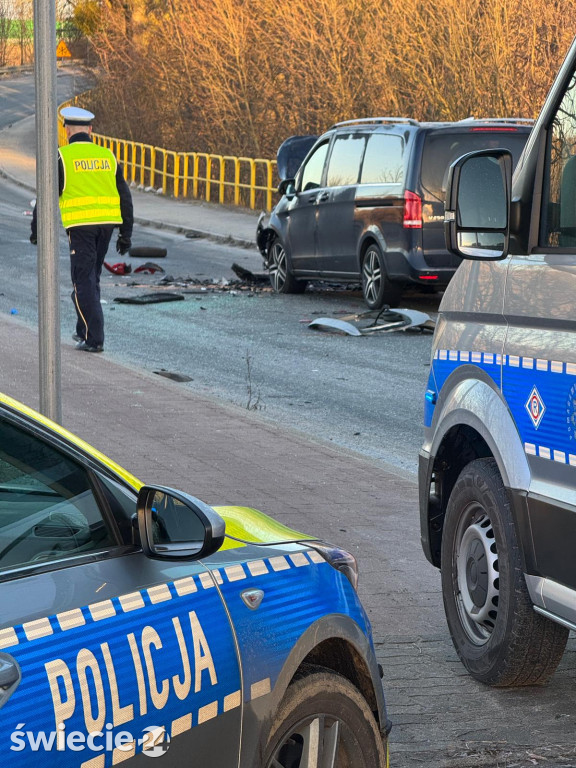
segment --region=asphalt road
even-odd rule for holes
[[[0,129],[4,128],[35,113],[35,92],[34,79],[30,77],[25,77],[14,79],[11,74],[9,79],[0,77],[0,102],[2,106],[0,113]],[[60,70],[57,80],[57,89],[59,102],[67,99],[89,87],[92,78],[80,70],[70,70],[70,75],[64,70]]]
[[[161,276],[137,278],[143,289],[134,285],[136,276],[118,277],[105,271],[102,280],[106,334],[105,354],[136,367],[173,372],[191,380],[182,385],[259,412],[266,418],[414,473],[420,444],[424,389],[428,378],[431,334],[388,333],[358,338],[312,331],[306,323],[321,316],[340,317],[366,310],[358,291],[311,287],[303,296],[275,296],[268,289],[251,292],[207,289],[202,295],[187,294],[183,302],[140,306],[116,305],[114,298],[155,290]],[[0,289],[0,312],[16,311],[23,322],[37,326],[36,250],[29,242],[30,195],[2,180],[0,184],[0,239],[3,256]],[[166,248],[169,254],[160,264],[178,283],[188,278],[217,282],[233,280],[232,263],[257,271],[263,268],[258,252],[136,226],[133,239],[134,245],[158,245]],[[8,81],[0,79],[0,129],[34,112],[34,83],[30,76]],[[60,253],[62,339],[69,344],[76,321],[71,302],[67,244],[62,230]],[[63,70],[58,77],[59,100],[88,88],[88,76]],[[434,315],[439,301],[436,295],[408,295],[404,303]],[[108,263],[123,261],[135,268],[143,261],[118,256],[111,247]]]
[[[144,369],[174,372],[192,379],[184,385],[236,404],[261,411],[265,417],[413,472],[416,468],[421,432],[423,397],[429,369],[431,334],[389,333],[358,338],[312,331],[306,322],[322,316],[336,316],[365,311],[359,292],[314,287],[301,296],[276,296],[268,290],[248,291],[209,288],[200,294],[186,293],[184,301],[140,306],[117,304],[113,299],[157,290],[159,281],[169,275],[179,284],[171,288],[176,291],[191,291],[188,279],[218,283],[236,278],[230,267],[235,262],[251,270],[262,270],[259,254],[242,248],[136,227],[133,244],[167,247],[168,257],[157,261],[165,271],[165,275],[119,277],[105,271],[102,280],[106,334],[105,355]],[[37,323],[36,249],[28,241],[31,209],[29,195],[3,181],[0,185],[0,235],[3,253],[0,312],[16,311],[21,319],[33,326]],[[68,344],[76,321],[71,301],[67,243],[62,232],[60,254],[62,338]],[[438,301],[435,296],[411,296],[407,303],[434,314]],[[118,256],[111,247],[108,263],[126,262],[135,268],[147,260]]]

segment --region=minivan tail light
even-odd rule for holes
[[[404,209],[403,228],[422,228],[422,202],[421,197],[409,190],[405,190],[404,195]]]

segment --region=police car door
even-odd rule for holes
[[[0,750],[10,767],[39,765],[65,767],[104,768],[129,760],[131,765],[150,765],[143,751],[170,752],[167,765],[194,765],[208,768],[235,766],[238,760],[242,697],[235,641],[228,618],[210,574],[200,562],[173,563],[149,559],[123,541],[122,523],[113,517],[115,504],[135,510],[135,497],[99,465],[40,433],[17,416],[0,416]]]
[[[547,122],[534,145],[543,160],[542,199],[538,244],[529,255],[515,255],[511,257],[506,289],[505,312],[509,325],[503,374],[503,391],[516,421],[530,467],[532,477],[528,505],[535,561],[533,573],[539,573],[572,589],[576,589],[576,570],[574,566],[574,542],[576,538],[576,505],[573,500],[576,478],[576,77],[568,73],[563,92],[550,110]]]

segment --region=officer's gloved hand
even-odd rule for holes
[[[30,241],[33,245],[37,245],[37,235],[33,234],[31,234],[30,237]]]
[[[116,249],[119,254],[122,255],[126,254],[129,250],[131,246],[131,239],[128,237],[119,234],[116,244]]]

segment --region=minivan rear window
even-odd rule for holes
[[[513,166],[515,167],[528,138],[529,132],[495,131],[482,130],[476,132],[472,129],[464,133],[430,133],[426,136],[423,151],[421,170],[421,183],[427,201],[439,201],[444,203],[449,166],[459,157],[473,151],[492,148],[506,148],[511,151],[513,158]]]
[[[402,184],[404,179],[404,142],[401,136],[381,133],[373,133],[369,137],[362,167],[361,184],[379,184],[383,183]]]

